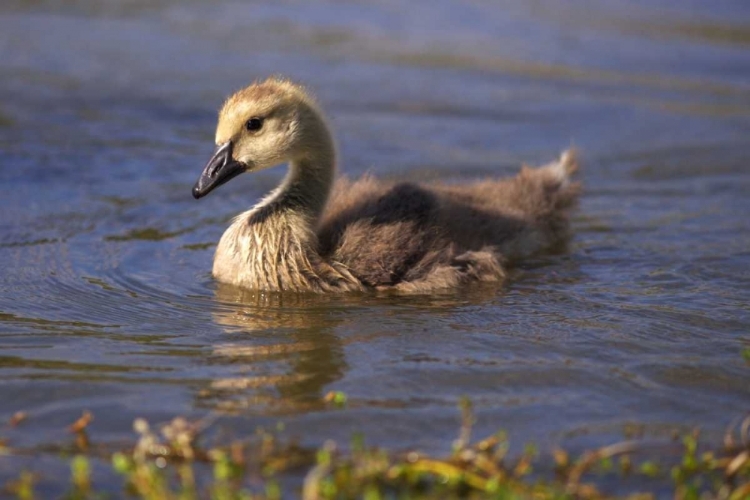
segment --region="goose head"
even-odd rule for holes
[[[293,161],[306,154],[309,147],[311,132],[322,122],[316,105],[302,87],[286,80],[273,78],[262,82],[253,84],[237,92],[227,99],[220,111],[215,136],[216,149],[192,190],[193,196],[198,199],[242,173],[262,170],[286,162]]]

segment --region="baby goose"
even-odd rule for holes
[[[457,185],[399,183],[380,181],[368,176],[353,182],[344,178],[335,181],[335,149],[331,133],[317,104],[302,87],[284,79],[273,78],[251,85],[231,96],[221,108],[215,138],[217,149],[192,190],[196,200],[243,172],[262,170],[288,161],[289,170],[281,185],[251,209],[237,216],[218,242],[212,273],[218,281],[263,291],[293,291],[336,292],[381,289],[421,293],[474,281],[499,281],[505,277],[504,266],[564,242],[568,236],[568,211],[575,205],[581,187],[569,179],[578,166],[573,151],[565,151],[557,161],[536,169],[524,167],[516,177]]]

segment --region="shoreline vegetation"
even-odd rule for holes
[[[678,499],[750,500],[750,416],[730,424],[722,443],[704,442],[698,430],[658,442],[637,438],[582,452],[575,456],[559,447],[542,457],[531,444],[518,453],[510,453],[509,439],[502,431],[480,440],[471,439],[474,416],[469,400],[460,401],[461,426],[449,454],[439,458],[416,451],[394,452],[367,446],[362,436],[355,436],[346,448],[328,440],[318,449],[308,449],[282,437],[283,428],[270,431],[260,429],[247,438],[214,443],[216,436],[207,437],[213,419],[190,421],[180,416],[159,427],[139,418],[133,424],[138,438],[131,444],[102,444],[91,438],[88,428],[94,417],[87,411],[69,427],[66,443],[26,449],[15,447],[0,434],[0,460],[47,454],[69,465],[70,478],[55,478],[57,498],[76,500],[121,497],[151,500],[212,498],[218,500],[278,499],[291,496],[312,499],[362,498],[369,500],[392,498],[602,499],[609,498],[643,499],[669,496]],[[26,500],[46,498],[37,489],[45,473],[26,469],[0,487],[0,496]],[[95,479],[94,467],[109,469],[121,477],[122,489],[103,488]],[[325,397],[332,406],[345,406],[346,395],[333,392]],[[22,426],[28,416],[19,411],[5,427]],[[291,473],[305,480],[289,480]]]

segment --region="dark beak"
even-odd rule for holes
[[[193,188],[192,193],[194,198],[198,199],[208,194],[209,192],[247,170],[245,165],[233,159],[232,154],[233,146],[231,140],[218,147],[214,154],[205,167],[200,177]]]

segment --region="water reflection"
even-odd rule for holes
[[[216,284],[216,309],[211,313],[214,321],[232,340],[215,345],[212,352],[212,362],[225,365],[233,365],[233,375],[213,379],[209,386],[199,392],[199,404],[227,412],[251,411],[260,407],[275,413],[295,412],[321,406],[325,386],[343,377],[348,368],[344,358],[342,341],[335,333],[336,326],[344,319],[328,306],[334,301],[343,299],[317,295],[266,293],[247,290],[224,284]]]
[[[323,397],[331,384],[344,378],[351,369],[344,352],[348,346],[360,345],[367,349],[381,341],[391,342],[405,335],[420,345],[420,334],[429,335],[434,329],[444,329],[446,320],[450,321],[449,331],[464,331],[470,327],[454,320],[479,307],[492,307],[492,303],[502,299],[503,284],[489,283],[420,296],[410,296],[407,302],[397,295],[389,293],[332,295],[268,293],[247,290],[217,282],[212,320],[222,329],[225,340],[214,345],[209,363],[222,367],[221,373],[199,391],[197,405],[231,413],[295,414],[324,407]],[[397,391],[389,396],[394,401],[378,400],[375,405],[400,405],[414,395]],[[450,353],[438,347],[431,350],[437,361]]]

